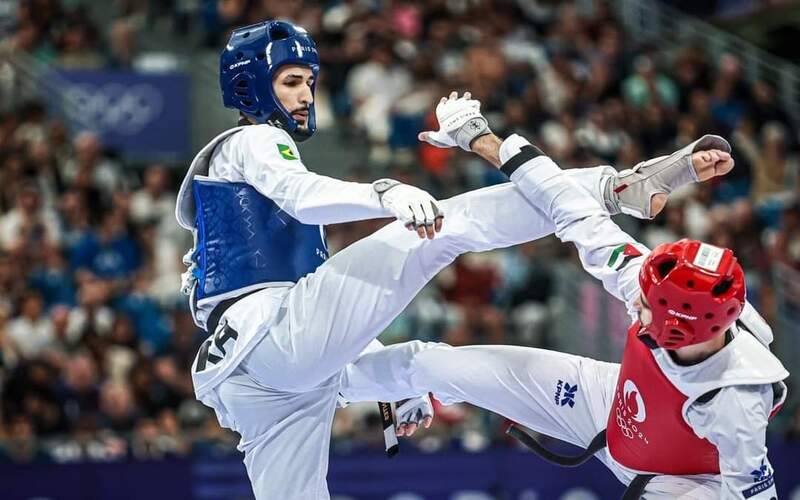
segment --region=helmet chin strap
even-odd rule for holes
[[[296,142],[302,142],[310,138],[312,134],[310,133],[309,129],[304,127],[297,126],[294,131],[289,134]]]
[[[299,123],[292,131],[286,122],[286,118],[282,112],[276,110],[266,121],[266,123],[286,131],[296,142],[302,142],[310,138],[312,135],[307,128],[302,128]]]

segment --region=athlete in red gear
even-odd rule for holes
[[[777,498],[765,443],[767,422],[785,400],[787,371],[768,349],[773,337],[770,328],[746,300],[743,271],[731,251],[688,239],[655,248],[652,252],[620,229],[608,215],[622,212],[648,219],[660,210],[672,188],[725,174],[734,166],[726,140],[708,135],[671,155],[651,160],[619,173],[609,167],[596,167],[599,177],[569,175],[524,138],[514,135],[502,141],[491,133],[473,140],[470,149],[505,172],[536,210],[519,216],[548,218],[561,241],[575,243],[584,269],[602,281],[605,289],[626,303],[632,319],[621,364],[607,363],[564,353],[512,346],[452,346],[414,342],[417,353],[410,361],[396,362],[391,355],[392,348],[409,350],[404,343],[361,358],[345,371],[348,401],[365,400],[381,396],[396,400],[432,391],[444,404],[465,401],[503,415],[531,429],[590,450],[584,456],[596,455],[626,485],[632,497],[644,492],[647,498]],[[479,114],[479,103],[466,97],[461,105],[454,96],[441,102],[449,113],[438,117],[443,130],[421,134],[422,139],[439,146],[452,146],[449,129],[458,130]],[[529,445],[548,455],[531,436],[517,432]]]

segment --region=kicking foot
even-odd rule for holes
[[[721,176],[726,174],[731,171],[734,165],[734,160],[729,152],[717,149],[711,149],[693,153],[691,157],[692,163],[698,182],[704,182],[714,177]],[[654,217],[660,213],[666,204],[668,198],[668,194],[662,193],[656,193],[651,197],[650,204],[650,214]]]
[[[670,193],[681,186],[694,182],[703,182],[713,177],[727,174],[735,165],[730,153],[731,149],[729,143],[720,136],[706,135],[701,138],[670,155],[656,158],[640,163],[631,169],[615,172],[612,180],[606,184],[604,195],[605,204],[610,214],[625,213],[641,219],[651,219],[663,209]]]

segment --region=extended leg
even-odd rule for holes
[[[431,392],[443,403],[467,402],[502,415],[539,432],[585,447],[605,425],[618,371],[618,365],[548,350],[513,346],[481,346],[453,347],[443,344],[411,342],[391,346],[362,356],[346,368],[341,393],[348,401],[397,400]]]
[[[396,221],[334,255],[314,273],[301,280],[289,293],[284,303],[285,315],[246,360],[248,372],[269,387],[290,390],[302,390],[313,387],[337,373],[356,357],[407,305],[426,283],[460,254],[499,248],[537,239],[552,233],[554,226],[509,183],[466,193],[442,202],[446,215],[444,229],[434,240],[420,240]]]

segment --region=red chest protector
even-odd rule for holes
[[[641,472],[669,475],[719,474],[718,452],[715,446],[705,439],[698,438],[683,417],[683,407],[688,398],[675,387],[662,372],[651,351],[637,336],[640,326],[638,321],[629,329],[614,398],[607,423],[607,444],[611,456],[623,466]]]

